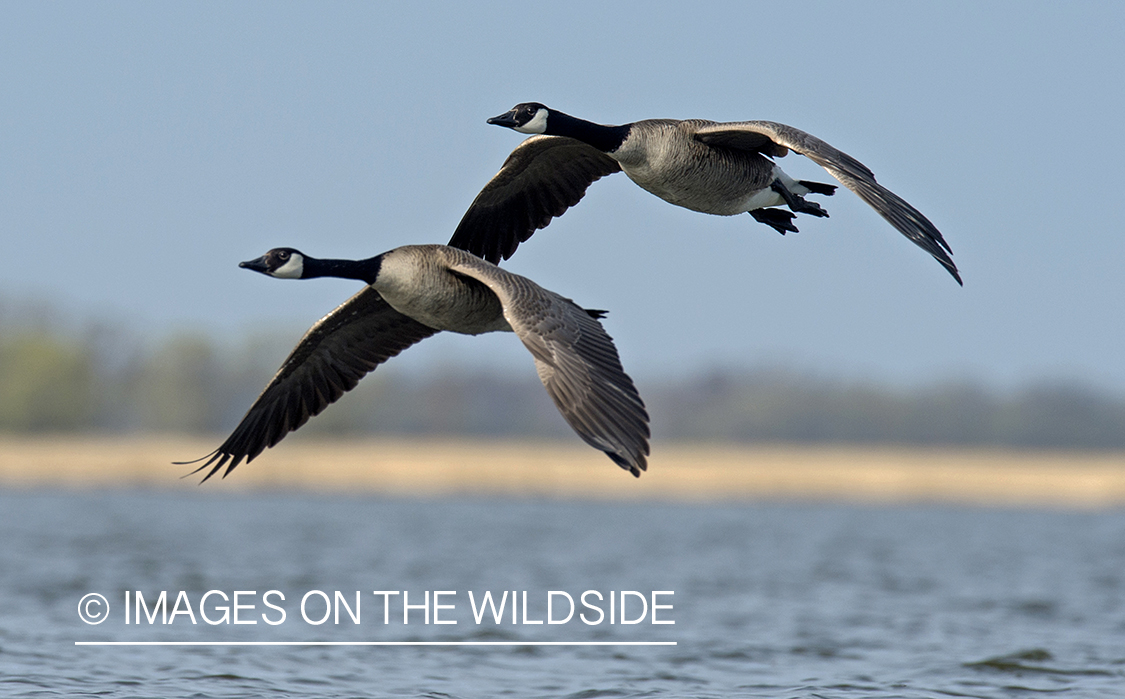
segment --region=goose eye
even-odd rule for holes
[[[289,258],[290,254],[290,253],[286,251],[282,251],[278,255],[280,259],[285,260]]]

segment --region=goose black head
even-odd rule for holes
[[[239,267],[255,271],[278,278],[299,279],[303,277],[305,256],[297,250],[292,248],[274,248],[262,256],[256,259],[239,263]]]
[[[506,127],[522,133],[533,134],[541,134],[546,132],[548,118],[551,112],[545,105],[536,102],[520,103],[504,114],[488,119],[487,123]]]

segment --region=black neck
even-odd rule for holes
[[[627,137],[631,128],[631,124],[616,126],[601,125],[574,117],[561,112],[551,111],[548,118],[547,133],[553,135],[569,137],[582,141],[604,152],[609,153],[616,151]]]
[[[360,280],[372,285],[378,275],[381,264],[382,256],[380,255],[363,260],[320,259],[305,257],[303,268],[302,279],[322,277],[330,277]]]

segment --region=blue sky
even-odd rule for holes
[[[844,189],[824,202],[831,219],[801,218],[801,233],[783,237],[746,216],[721,218],[680,210],[644,192],[619,174],[595,184],[583,202],[525,244],[505,266],[589,307],[610,309],[608,324],[628,369],[638,376],[671,375],[719,366],[778,364],[830,374],[912,384],[965,376],[1004,386],[1042,378],[1075,379],[1125,392],[1122,192],[1125,5],[1110,3],[803,3],[791,6],[745,3],[60,3],[0,2],[0,235],[4,252],[0,299],[44,299],[78,319],[114,319],[152,339],[192,330],[230,339],[270,329],[299,333],[356,289],[346,281],[280,282],[238,269],[236,263],[285,244],[318,256],[366,257],[403,244],[446,242],[468,204],[523,136],[484,123],[518,102],[535,100],[596,122],[617,123],[652,117],[776,120],[807,130],[865,162],[883,183],[923,211],[943,231],[966,282],[960,289],[940,266]],[[407,371],[434,365],[499,366],[529,360],[513,337],[435,338],[396,360]],[[823,170],[792,154],[781,163],[794,176],[825,181]]]

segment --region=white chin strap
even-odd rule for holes
[[[300,279],[303,271],[303,256],[294,254],[290,258],[286,263],[272,272],[271,275],[277,278],[296,279]]]
[[[524,125],[515,127],[514,130],[522,133],[531,134],[541,134],[545,133],[547,125],[548,110],[540,108],[532,119]]]

